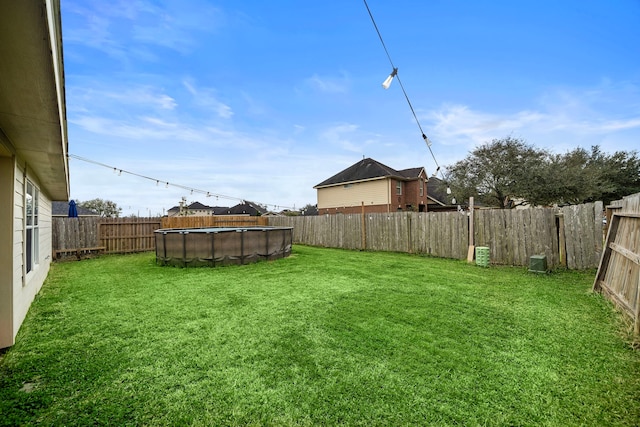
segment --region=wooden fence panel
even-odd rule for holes
[[[466,215],[454,212],[429,213],[397,212],[392,213],[377,213],[365,214],[364,220],[361,214],[344,214],[300,217],[269,217],[269,224],[273,226],[293,226],[294,243],[350,249],[360,249],[432,254],[436,256],[462,259],[466,257],[468,240],[468,220]]]
[[[409,248],[407,242],[408,238],[407,223],[407,218],[406,214],[399,213],[371,213],[365,215],[367,249],[378,251],[408,252]]]
[[[267,217],[232,215],[221,215],[219,216],[187,216],[163,217],[161,228],[194,228],[217,227],[244,227],[267,226],[269,221]]]
[[[610,227],[594,284],[593,289],[601,292],[614,302],[634,323],[634,332],[640,335],[640,192],[611,204],[618,207],[611,217]]]
[[[64,217],[52,217],[52,248],[54,255],[58,252],[69,251],[81,249],[95,248],[100,246],[97,230],[97,225],[100,219],[97,217],[78,217],[74,218]]]
[[[155,238],[154,231],[162,227],[160,218],[102,218],[98,227],[101,246],[105,247],[105,253],[126,253],[148,251],[155,250]]]
[[[508,210],[495,209],[491,210],[479,210],[475,212],[474,232],[476,246],[486,246],[490,248],[490,258],[492,263],[510,265],[528,266],[531,255],[546,255],[548,265],[552,268],[558,266],[559,262],[557,229],[554,209],[548,209],[536,208],[534,209]]]
[[[603,244],[602,219],[603,206],[602,202],[596,202],[579,205],[562,207],[561,212],[564,218],[564,230],[566,241],[567,267],[570,269],[578,269],[597,268],[601,257]]]

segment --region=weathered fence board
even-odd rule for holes
[[[148,251],[155,250],[155,242],[154,231],[161,228],[161,223],[160,218],[102,218],[98,225],[99,235],[101,246],[105,247],[105,253],[126,253]]]
[[[490,248],[490,254],[491,262],[498,264],[527,266],[532,255],[546,255],[548,264],[551,268],[558,266],[559,261],[557,228],[554,209],[549,209],[537,208],[533,209],[509,210],[479,210],[475,212],[475,218],[474,229],[476,246],[486,246]]]
[[[640,192],[613,204],[619,208],[612,215],[606,242],[594,284],[593,289],[603,293],[610,299],[628,316],[633,320],[635,333],[640,335]]]
[[[424,213],[407,212],[395,212],[391,213],[375,213],[365,214],[364,221],[361,214],[345,214],[314,216],[282,217],[269,217],[269,225],[294,227],[294,243],[306,244],[315,246],[400,252],[423,253],[441,257],[458,258],[466,258],[468,237],[467,215],[456,212]]]
[[[566,245],[567,267],[571,269],[579,269],[596,268],[601,258],[603,243],[602,220],[603,204],[601,202],[578,205],[568,206],[561,208],[561,213],[564,218]]]
[[[65,217],[54,217],[52,220],[52,252],[55,259],[72,255],[79,257],[81,253],[93,252],[103,250],[100,244],[98,232],[98,225],[100,218],[96,217],[73,218]]]

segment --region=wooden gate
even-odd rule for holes
[[[640,335],[640,193],[623,200],[622,204],[615,206],[619,209],[610,216],[611,220],[604,250],[596,278],[593,287],[594,291],[600,291],[609,298],[626,314],[633,320],[635,333]]]

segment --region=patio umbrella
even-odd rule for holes
[[[78,217],[78,214],[76,204],[74,200],[70,200],[69,205],[68,217]]]

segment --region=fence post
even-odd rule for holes
[[[412,253],[412,225],[412,221],[411,212],[407,212],[407,235],[408,253]]]
[[[558,242],[559,246],[558,250],[559,260],[560,265],[566,268],[567,267],[566,250],[566,245],[565,226],[564,215],[561,211],[556,214],[556,218],[558,219]]]
[[[361,204],[361,238],[362,242],[361,246],[363,251],[366,250],[366,223],[365,214],[364,201],[362,201]]]
[[[470,212],[468,220],[469,238],[467,261],[468,263],[472,263],[473,261],[475,249],[474,232],[474,211],[475,213],[474,204],[474,197],[469,197],[469,210]]]

